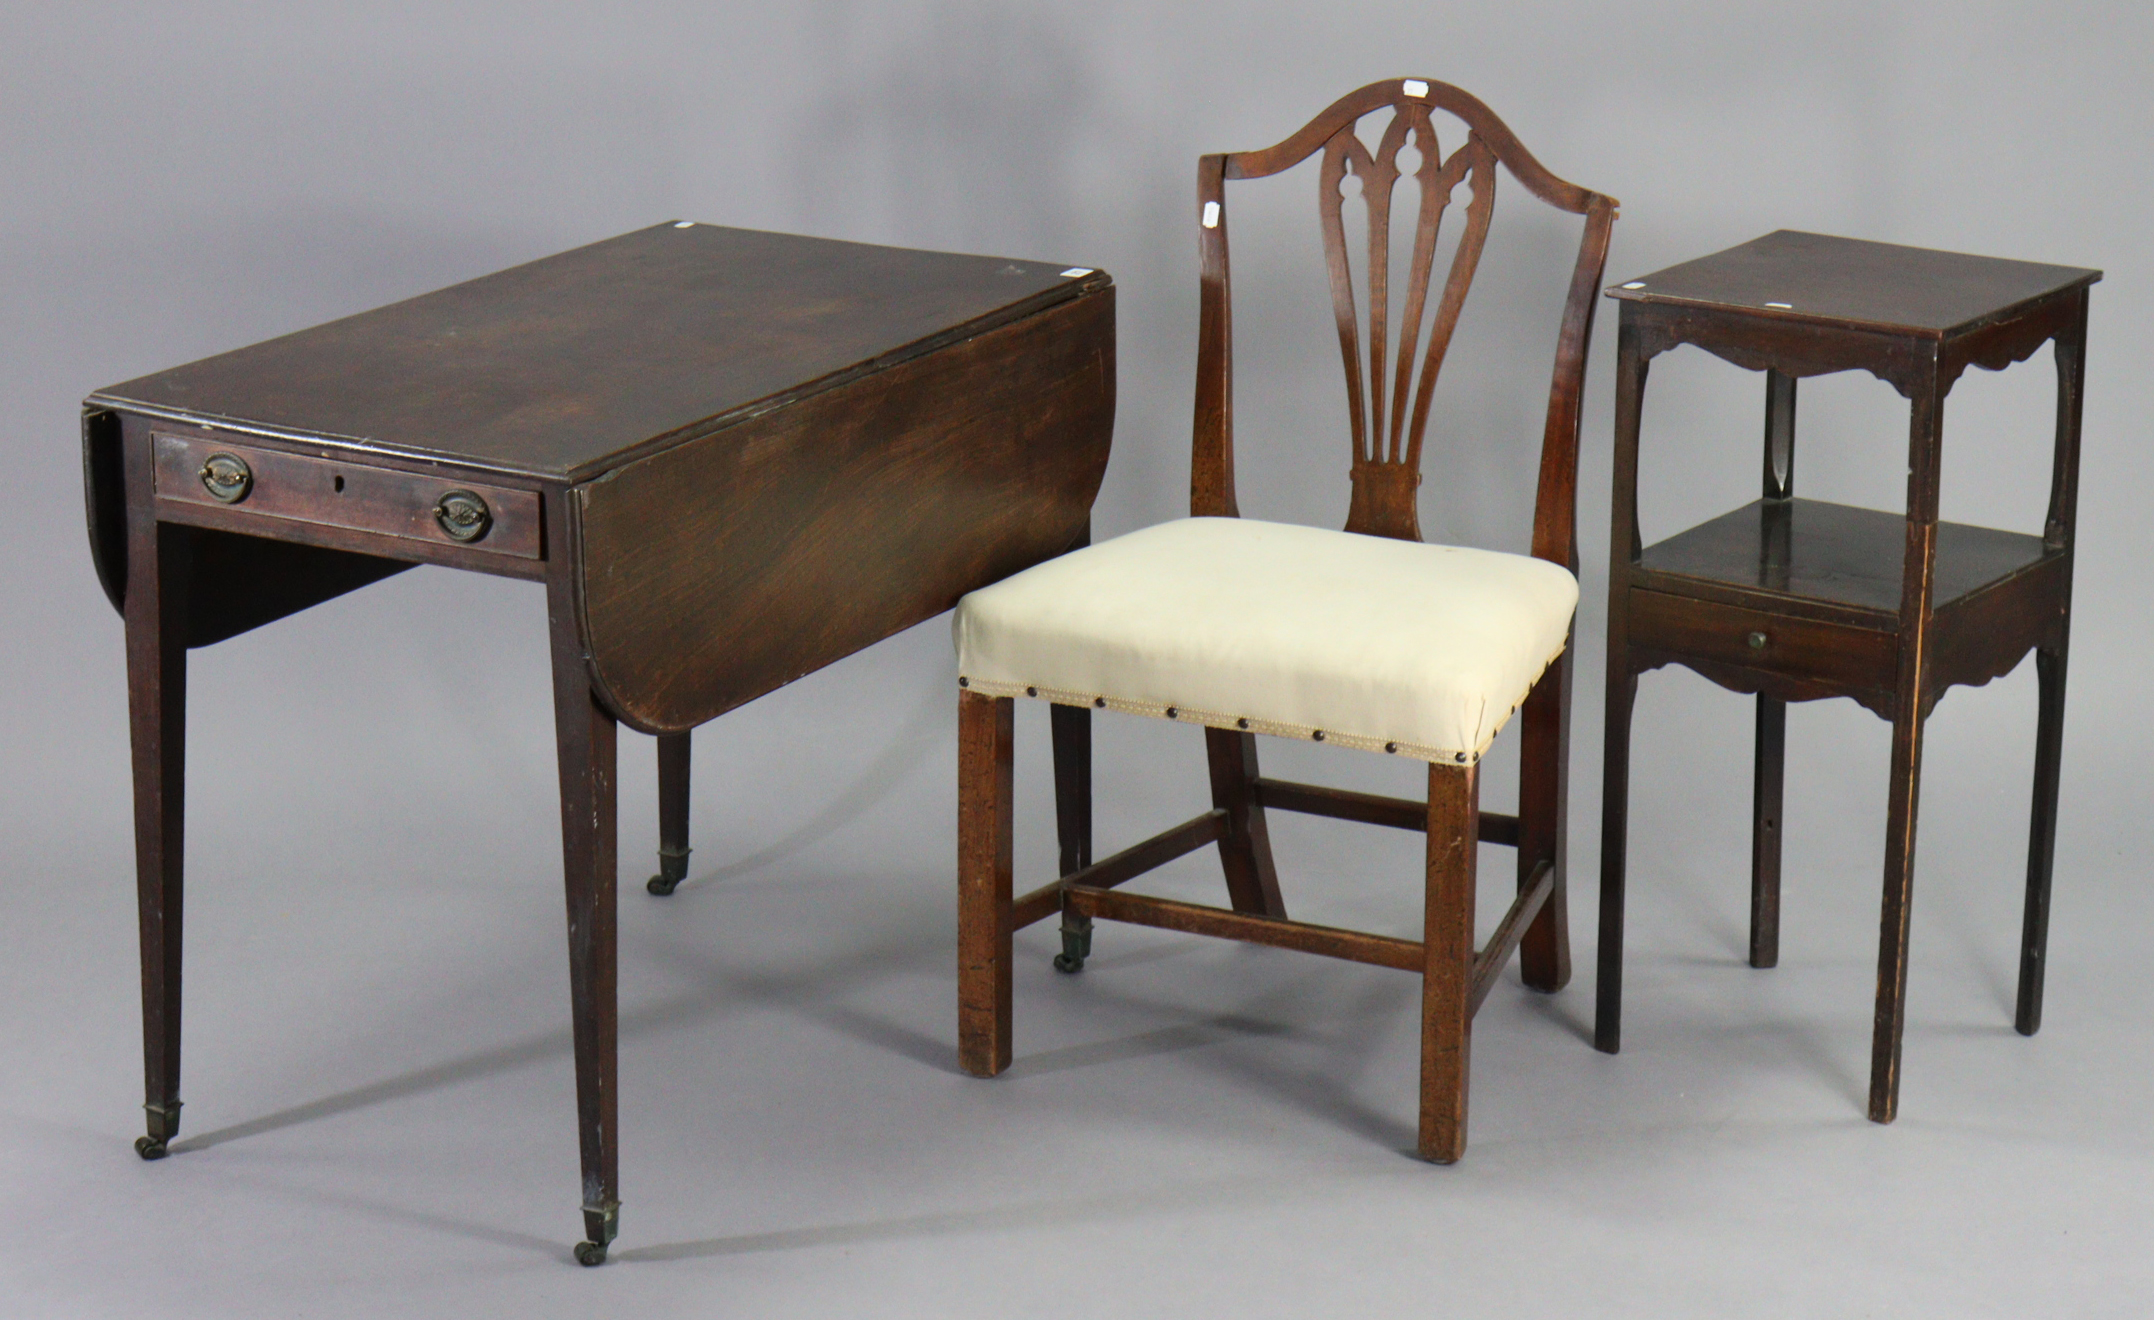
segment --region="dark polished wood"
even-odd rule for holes
[[[1230,938],[1420,972],[1424,978],[1420,1153],[1447,1163],[1464,1151],[1468,1023],[1514,951],[1529,987],[1554,992],[1570,978],[1565,881],[1569,647],[1525,697],[1519,815],[1480,814],[1476,765],[1433,765],[1423,802],[1262,778],[1252,732],[1205,729],[1213,810],[1090,866],[1072,870],[1073,790],[1065,792],[1064,730],[1079,712],[1055,708],[1058,821],[1063,822],[1062,879],[1017,898],[990,877],[1008,822],[980,823],[978,811],[1007,809],[1008,792],[992,773],[986,733],[961,742],[961,942],[965,947],[960,1046],[968,1071],[997,1072],[1007,1057],[1006,997],[987,969],[1007,957],[1007,929],[1046,917],[1061,899],[1063,949],[1054,966],[1075,973],[1089,956],[1095,917]],[[1272,176],[1316,156],[1319,217],[1349,406],[1350,494],[1345,530],[1418,541],[1422,449],[1437,381],[1474,277],[1494,208],[1499,165],[1534,198],[1583,219],[1557,342],[1543,428],[1531,552],[1576,574],[1577,448],[1586,353],[1617,202],[1550,175],[1483,103],[1456,87],[1418,80],[1387,80],[1350,92],[1284,141],[1259,151],[1200,157],[1196,197],[1201,278],[1190,506],[1193,516],[1238,516],[1233,438],[1233,337],[1225,182]],[[1427,832],[1426,937],[1412,941],[1288,920],[1269,843],[1267,807]],[[1119,891],[1114,887],[1216,839],[1232,910]],[[1518,896],[1485,950],[1473,951],[1474,851],[1482,840],[1516,847]],[[1415,225],[1402,281],[1394,289],[1390,231],[1393,191],[1409,177]],[[1458,187],[1468,189],[1448,267],[1437,274],[1438,233]],[[1350,176],[1360,184],[1368,224],[1350,242],[1341,185]],[[1447,155],[1433,115],[1440,110],[1466,127]],[[962,694],[962,719],[984,723],[983,698]],[[1385,114],[1373,149],[1357,132],[1364,117]],[[1399,163],[1409,140],[1421,162],[1408,176]]]
[[[2054,635],[2036,653],[2039,693],[2037,744],[2030,827],[2028,871],[2015,1019],[2016,1030],[2028,1036],[2038,1031],[2041,1023],[2061,759],[2071,603],[2070,561],[2068,556],[2058,569],[2059,584],[2054,591]],[[2055,452],[2051,495],[2045,523],[2045,543],[2069,551],[2075,526],[2083,398],[2086,324],[2084,293],[2078,318],[2055,340],[2058,387],[2056,426],[2060,440]]]
[[[1071,886],[1081,885],[1103,890],[1113,888],[1191,852],[1226,838],[1232,825],[1228,811],[1213,809],[1142,841],[1096,863],[1070,873],[1013,901],[1012,928],[1023,928],[1064,907],[1064,895]]]
[[[584,575],[580,592],[595,682],[624,721],[643,732],[666,733],[694,726],[955,605],[963,593],[1061,553],[1082,536],[1105,465],[1113,411],[1113,298],[1103,289],[744,421],[732,429],[624,464],[574,492],[585,561],[606,569]],[[725,490],[726,500],[683,500],[682,491]]]
[[[1487,943],[1475,956],[1469,994],[1469,1011],[1476,1012],[1496,984],[1512,953],[1519,948],[1553,892],[1554,863],[1543,860],[1527,878]]]
[[[1290,922],[1264,916],[1151,896],[1119,892],[1092,885],[1074,883],[1067,887],[1068,905],[1086,915],[1176,931],[1222,937],[1403,970],[1418,970],[1422,962],[1422,947],[1419,942],[1303,922]]]
[[[1058,874],[1066,876],[1092,866],[1093,825],[1091,708],[1053,704],[1050,715],[1057,815]]]
[[[161,1158],[178,1130],[180,1098],[184,811],[188,590],[192,536],[187,529],[158,522],[146,501],[125,508],[125,545],[137,586],[126,596],[124,613],[132,758],[145,1071],[146,1135],[136,1143],[144,1158]],[[128,450],[126,484],[138,488],[150,479],[154,463],[148,446]]]
[[[1254,785],[1256,800],[1266,807],[1406,830],[1426,831],[1426,801],[1384,796],[1326,786],[1259,778]]]
[[[564,573],[547,584],[560,789],[571,999],[587,1253],[602,1253],[617,1233],[619,1214],[617,923],[617,727],[613,715],[599,702],[586,677],[582,644],[572,610],[572,583]],[[565,517],[556,513],[555,529],[564,531]]]
[[[1092,866],[1093,824],[1092,708],[1055,703],[1050,706],[1050,734],[1053,760],[1059,858],[1058,874],[1065,877]],[[1075,544],[1083,547],[1091,543],[1089,522]]]
[[[686,877],[690,858],[692,753],[692,733],[662,734],[657,739],[657,783],[659,806],[659,827],[658,872],[647,881],[647,890],[657,896],[671,895]]]
[[[1595,1044],[1619,1049],[1630,721],[1638,674],[1665,664],[1683,664],[1726,688],[1756,695],[1750,963],[1762,969],[1778,962],[1786,703],[1840,696],[1852,698],[1893,725],[1869,1116],[1886,1123],[1897,1113],[1924,721],[1947,688],[1990,682],[2034,652],[2042,685],[2017,1024],[2026,1033],[2038,1026],[2055,820],[2088,290],[2101,273],[1784,231],[1608,290],[1620,301],[1599,971]],[[1686,343],[1767,375],[1762,498],[1649,547],[1640,544],[1636,488],[1644,384],[1652,357]],[[1943,522],[1939,517],[1944,399],[1968,365],[1999,371],[2053,344],[2060,385],[2050,514],[2040,536]],[[1855,368],[1891,383],[1910,403],[1905,511],[1884,512],[1795,498],[1793,483],[1797,379]]]
[[[1507,843],[1515,848],[1517,885],[1521,901],[1543,883],[1547,886],[1544,898],[1535,902],[1532,924],[1520,933],[1521,980],[1530,988],[1552,994],[1567,986],[1572,975],[1567,899],[1568,781],[1570,718],[1571,643],[1567,638],[1565,649],[1548,667],[1528,695],[1521,709],[1522,730],[1520,810],[1514,823],[1497,813],[1479,812],[1478,834],[1481,841]],[[1504,838],[1506,823],[1514,826]]]
[[[1426,801],[1390,797],[1325,786],[1262,778],[1257,781],[1257,800],[1264,805],[1279,809],[1420,832],[1427,830]],[[1478,813],[1479,841],[1517,848],[1520,840],[1519,817],[1510,814],[1483,811]]]
[[[328,528],[408,539],[436,549],[477,556],[502,555],[533,561],[543,558],[538,492],[371,467],[234,443],[231,439],[191,430],[179,433],[153,432],[156,490],[162,500],[228,516],[224,526],[255,535],[277,537],[283,522],[297,523],[301,535],[313,528]],[[458,493],[482,500],[488,517],[478,536],[468,542],[459,540],[436,514],[444,498]],[[236,503],[217,497],[201,477],[209,461],[242,461],[251,474],[250,487]]]
[[[1645,550],[1639,567],[1657,576],[1692,579],[1703,585],[1685,593],[1876,627],[1891,625],[1899,610],[1906,519],[1902,515],[1821,501],[1792,498],[1754,502],[1661,541]],[[1940,522],[1935,610],[1940,612],[1984,588],[2032,570],[2058,551],[2047,548],[2040,536]]]
[[[1214,807],[1228,813],[1229,831],[1218,843],[1231,903],[1237,912],[1282,919],[1287,916],[1274,864],[1263,806],[1255,790],[1259,777],[1255,734],[1210,728],[1204,730]]]
[[[1861,330],[1906,339],[1938,342],[1956,340],[1989,326],[2011,323],[2035,314],[2037,304],[2100,279],[2097,271],[1780,229],[1732,248],[1665,269],[1608,290],[1611,297],[1640,305],[1692,308],[1717,315],[1735,310],[1761,324],[1814,326],[1826,330]]]
[[[1479,779],[1476,766],[1452,767],[1431,764],[1428,773],[1428,823],[1425,856],[1425,884],[1421,1095],[1418,1152],[1425,1159],[1448,1164],[1462,1157],[1466,1144],[1476,892]]]
[[[2066,657],[2064,647],[2036,652],[2040,708],[2038,720],[2037,749],[2021,952],[2015,1009],[2015,1027],[2023,1035],[2033,1035],[2040,1029],[2060,770]]]
[[[616,755],[619,724],[659,736],[660,870],[649,889],[668,894],[687,871],[690,728],[950,606],[962,594],[1061,552],[1083,537],[1111,441],[1115,366],[1112,280],[1090,269],[844,243],[683,223],[653,227],[397,304],[92,393],[83,420],[85,493],[94,565],[127,630],[143,971],[149,1157],[177,1133],[185,654],[423,563],[544,582],[551,640],[586,1233],[576,1258],[603,1261],[619,1212]],[[1065,829],[1065,843],[1088,862],[1088,803]],[[1064,720],[1065,761],[1089,760]]]
[[[1060,264],[912,250],[702,224],[659,224],[394,304],[97,391],[93,399],[122,410],[308,439],[326,450],[374,451],[574,482],[592,479],[645,452],[666,449],[966,339],[1109,284],[1104,274],[1064,277]]]
[[[959,777],[958,852],[960,928],[958,941],[960,1066],[975,1076],[991,1076],[1006,1070],[1011,1060],[1011,939],[1012,933],[1014,700],[960,692],[958,742]]]
[[[1597,934],[1595,1048],[1611,1054],[1620,1050],[1621,959],[1609,953],[1623,949],[1631,724],[1637,688],[1637,671],[1630,663],[1628,598],[1623,609],[1611,609],[1607,617],[1607,653],[1605,698],[1601,872]],[[1637,326],[1624,317],[1618,322],[1609,564],[1612,578],[1642,555],[1635,513],[1640,421],[1650,358],[1642,349],[1642,336]]]
[[[1752,892],[1748,961],[1753,968],[1768,969],[1778,964],[1781,885],[1781,821],[1784,805],[1786,702],[1778,697],[1761,695],[1756,698],[1754,741]]]

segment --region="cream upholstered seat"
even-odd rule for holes
[[[1065,555],[966,596],[953,621],[962,683],[983,695],[1037,697],[1207,725],[1319,740],[1453,764],[1477,761],[1551,660],[1563,650],[1579,592],[1574,577],[1560,565],[1526,556],[1235,518],[1201,517],[1168,522]]]

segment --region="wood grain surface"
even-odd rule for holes
[[[647,450],[689,440],[736,420],[960,340],[1106,283],[1103,275],[1064,276],[1062,264],[911,250],[716,226],[665,224],[608,239],[428,294],[96,391],[91,403],[148,415],[314,438],[325,444],[456,462],[499,471],[582,481]]]
[[[595,681],[624,721],[645,732],[665,733],[693,726],[954,605],[959,596],[1064,551],[1083,536],[1108,457],[1114,406],[1113,293],[1105,288],[618,469],[576,490],[582,613]]]

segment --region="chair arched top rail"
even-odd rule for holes
[[[1472,94],[1452,85],[1427,79],[1392,79],[1370,84],[1340,98],[1295,133],[1268,148],[1224,155],[1224,178],[1253,180],[1290,169],[1321,149],[1339,130],[1388,105],[1406,113],[1419,106],[1444,110],[1466,124],[1471,134],[1482,139],[1511,174],[1536,197],[1550,205],[1574,214],[1586,214],[1597,200],[1613,205],[1615,200],[1564,180],[1547,170],[1488,107]],[[1424,94],[1408,94],[1409,82],[1426,87]]]

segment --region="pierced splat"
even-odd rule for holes
[[[1319,209],[1348,384],[1354,457],[1348,531],[1419,540],[1416,495],[1431,398],[1481,254],[1493,211],[1497,164],[1532,198],[1584,219],[1552,365],[1530,553],[1577,571],[1576,468],[1585,358],[1616,202],[1550,174],[1482,102],[1460,89],[1434,80],[1398,79],[1368,85],[1344,96],[1286,139],[1256,151],[1208,155],[1199,159],[1195,222],[1202,272],[1189,511],[1195,516],[1239,516],[1235,478],[1232,309],[1226,183],[1272,177],[1320,155]],[[1420,159],[1408,171],[1416,190],[1415,242],[1399,300],[1390,256],[1391,202],[1408,142]],[[1340,185],[1350,174],[1361,186],[1371,231],[1364,251],[1370,304],[1365,322],[1356,306]],[[1433,315],[1428,314],[1441,220],[1464,186],[1466,214]],[[1442,154],[1430,117],[1437,110],[1464,127],[1465,139],[1449,157]],[[1391,119],[1373,153],[1353,134],[1357,123],[1388,110]],[[1394,300],[1405,314],[1392,318]]]
[[[1445,159],[1425,105],[1411,102],[1397,109],[1373,155],[1348,123],[1324,143],[1319,186],[1319,210],[1348,394],[1354,460],[1347,530],[1419,541],[1417,506],[1421,454],[1431,396],[1484,246],[1494,199],[1494,155],[1476,134]],[[1404,284],[1404,307],[1395,354],[1390,344],[1391,215],[1401,152],[1410,140],[1421,161],[1413,173],[1419,192],[1413,249]],[[1461,182],[1470,188],[1465,224],[1416,370],[1440,225]],[[1366,213],[1367,348],[1364,356],[1346,233],[1346,178],[1358,179]]]

